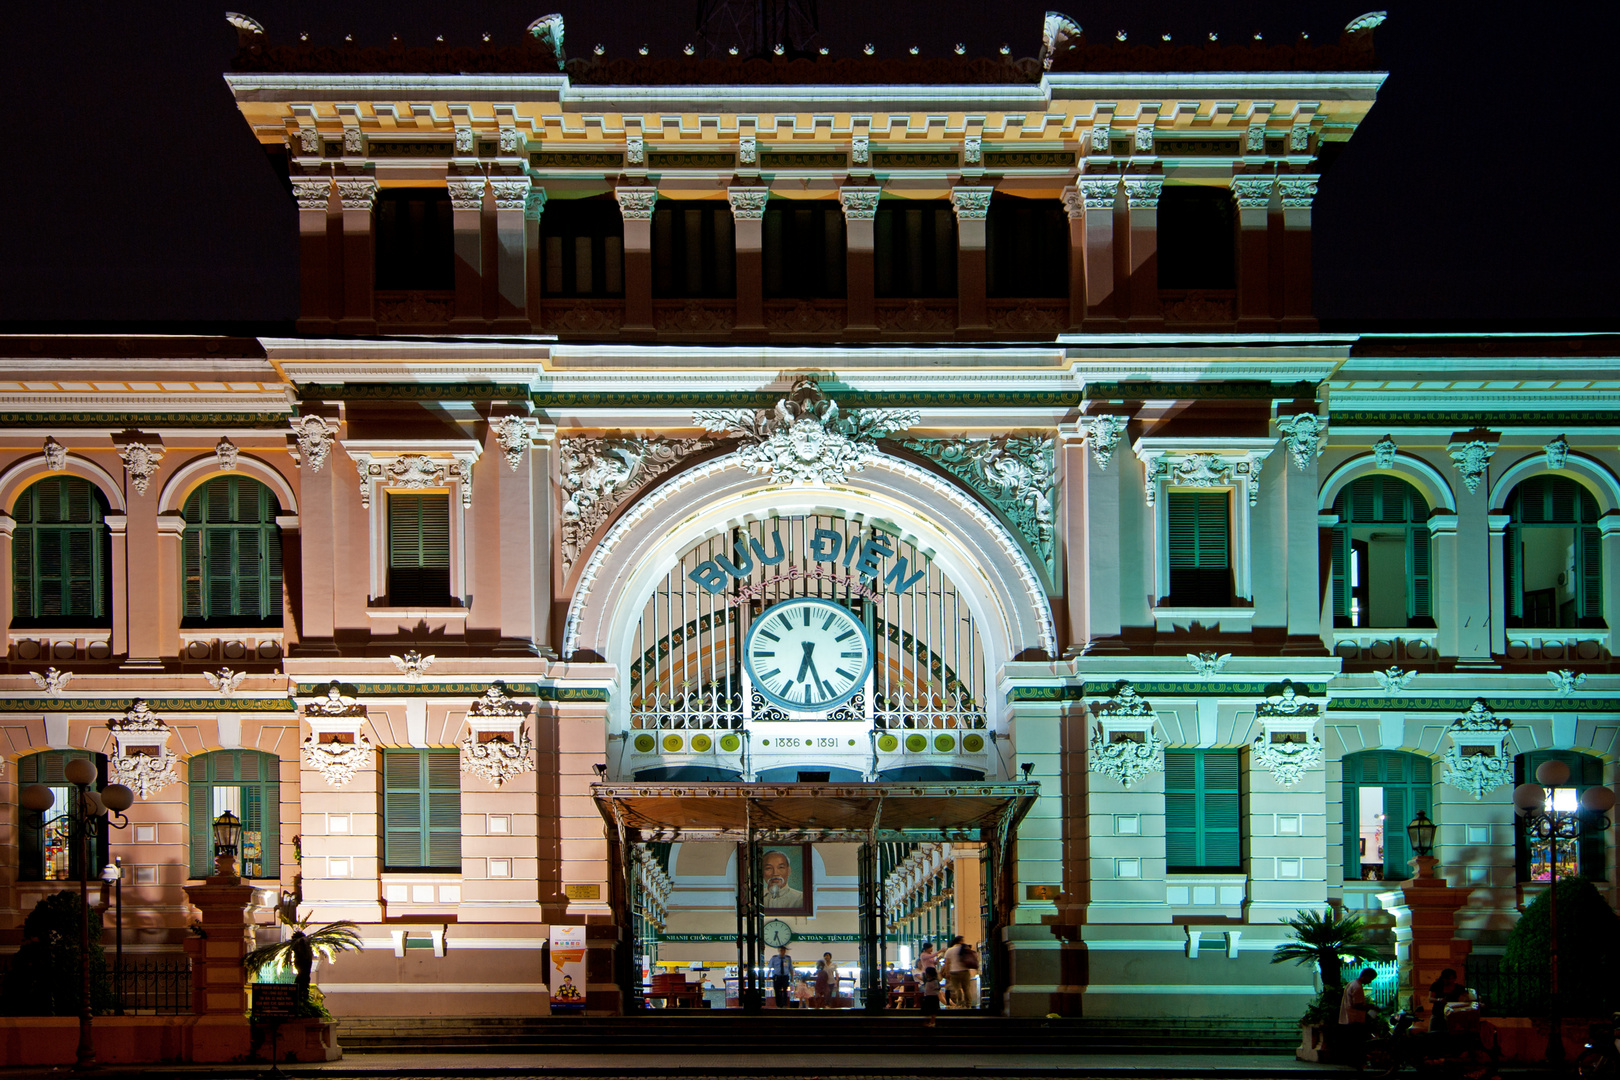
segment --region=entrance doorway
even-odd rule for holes
[[[737,1008],[744,1011],[908,1008],[919,1003],[913,968],[926,941],[942,946],[958,933],[981,954],[980,995],[995,1003],[998,971],[1006,970],[996,947],[1011,904],[1009,839],[1038,792],[1038,784],[938,783],[797,783],[597,784],[592,790],[611,831],[617,872],[613,890],[624,945],[619,970],[625,1008]],[[771,960],[784,944],[793,965],[784,980],[774,979]]]

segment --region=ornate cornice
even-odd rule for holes
[[[1026,541],[1050,575],[1056,570],[1052,510],[1055,488],[1055,460],[1053,439],[1037,436],[1004,436],[981,439],[906,439],[901,445],[928,458],[964,483],[994,506]]]
[[[843,482],[847,473],[864,470],[866,461],[877,454],[876,439],[908,428],[921,418],[918,409],[855,409],[841,415],[836,402],[825,395],[814,377],[797,378],[789,395],[779,400],[773,410],[719,409],[696,410],[693,420],[706,430],[731,434],[743,440],[738,459],[749,471],[768,474],[779,484]]]
[[[671,470],[689,455],[714,445],[710,439],[611,438],[560,439],[559,454],[561,481],[566,497],[562,510],[561,548],[565,570],[572,567],[602,524],[633,493],[653,479]]]

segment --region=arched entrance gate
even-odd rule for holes
[[[757,1001],[767,913],[762,850],[769,845],[806,842],[859,844],[860,944],[864,985],[882,986],[888,936],[881,897],[884,878],[910,847],[927,842],[981,842],[985,849],[988,944],[1011,907],[1010,836],[1038,793],[1037,784],[1015,782],[1016,757],[994,685],[1007,661],[1056,652],[1048,601],[1028,557],[1003,526],[960,488],[915,465],[840,434],[812,404],[784,429],[801,435],[780,453],[811,452],[785,469],[761,463],[760,443],[675,475],[623,514],[582,568],[564,639],[570,655],[594,653],[617,667],[619,689],[610,702],[607,777],[592,789],[614,846],[615,904],[626,939],[638,932],[632,860],[637,844],[720,842],[738,845],[735,915],[741,999]],[[621,982],[634,997],[633,949],[621,949]]]

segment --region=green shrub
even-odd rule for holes
[[[1595,1015],[1608,1013],[1617,1006],[1613,974],[1620,959],[1620,919],[1592,883],[1579,877],[1560,879],[1557,888],[1559,984],[1558,1005],[1565,1015]],[[1552,896],[1548,889],[1525,908],[1511,934],[1502,959],[1503,983],[1498,995],[1504,999],[1490,1003],[1497,1014],[1540,1015],[1550,1002],[1550,963]]]
[[[80,949],[80,904],[77,892],[63,891],[43,898],[24,921],[22,942],[0,991],[0,1014],[18,1016],[77,1016],[81,1001]],[[102,929],[100,913],[92,910],[89,927],[89,959],[92,1010],[100,1014],[110,1010],[113,1003],[113,991],[101,942]]]

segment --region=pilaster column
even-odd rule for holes
[[[544,187],[535,187],[529,191],[524,204],[525,288],[525,303],[530,329],[538,331],[542,324],[542,278],[540,228],[543,210],[547,197]]]
[[[1237,176],[1231,179],[1231,188],[1238,212],[1239,226],[1237,269],[1237,309],[1239,329],[1255,329],[1268,325],[1274,316],[1270,308],[1270,291],[1269,226],[1274,185],[1274,177]]]
[[[1487,464],[1470,491],[1466,473],[1459,483],[1453,485],[1458,513],[1455,574],[1456,589],[1457,659],[1462,662],[1487,663],[1492,659],[1491,627],[1484,619],[1464,618],[1463,613],[1491,611],[1493,586],[1489,576],[1480,570],[1491,566],[1489,510],[1490,472]],[[1497,436],[1490,435],[1489,444],[1493,454]],[[1454,451],[1462,444],[1460,440],[1450,445]]]
[[[1507,648],[1506,616],[1507,598],[1505,590],[1505,531],[1511,522],[1511,515],[1504,513],[1487,513],[1486,518],[1489,534],[1489,556],[1490,580],[1493,584],[1490,599],[1491,652],[1495,656],[1505,656]],[[1504,587],[1493,587],[1496,582],[1502,582]],[[1432,565],[1431,570],[1439,569]]]
[[[1124,316],[1116,298],[1114,209],[1121,179],[1118,175],[1081,176],[1078,184],[1084,216],[1084,261],[1085,315],[1087,320],[1113,320]]]
[[[1156,320],[1160,318],[1157,267],[1157,207],[1163,184],[1162,176],[1126,176],[1123,181],[1127,204],[1129,224],[1126,264],[1128,276],[1129,320]]]
[[[958,267],[957,280],[959,305],[958,330],[988,330],[986,304],[986,221],[992,194],[990,187],[954,187],[949,193],[958,224]]]
[[[182,616],[180,603],[183,591],[182,538],[186,523],[182,513],[165,513],[156,516],[157,543],[159,559],[155,567],[147,569],[148,575],[158,578],[157,641],[158,655],[167,658],[179,656],[179,626]]]
[[[102,518],[108,530],[111,552],[112,576],[110,595],[112,603],[112,656],[128,658],[129,652],[128,555],[127,528],[129,519],[126,514],[108,513]]]
[[[368,333],[375,330],[374,299],[375,262],[373,224],[373,210],[378,189],[376,180],[369,177],[338,177],[336,186],[342,210],[343,260],[343,315],[339,327],[345,333]]]
[[[1312,261],[1311,212],[1319,177],[1311,174],[1282,177],[1278,183],[1283,222],[1282,265],[1282,320],[1299,328],[1315,327],[1312,309]]]
[[[451,174],[446,181],[452,205],[453,246],[455,261],[455,306],[454,321],[467,329],[481,327],[483,320],[484,260],[483,256],[482,211],[486,179],[482,174],[472,175]]]
[[[1460,973],[1473,943],[1456,939],[1455,913],[1467,902],[1468,890],[1448,888],[1445,880],[1434,876],[1437,859],[1418,855],[1413,861],[1417,874],[1400,889],[1378,894],[1379,901],[1396,919],[1396,952],[1400,965],[1399,998],[1408,999],[1420,994],[1448,967]]]
[[[340,532],[349,543],[349,530],[339,528],[336,518],[334,485],[339,470],[349,470],[349,461],[340,453],[333,457],[338,422],[307,413],[293,422],[293,435],[289,440],[298,449],[300,529],[299,544],[301,591],[299,606],[301,612],[300,635],[301,648],[331,648],[334,636],[336,592],[336,543]],[[364,538],[357,541],[364,549]]]
[[[1069,330],[1078,330],[1085,317],[1086,297],[1085,218],[1084,203],[1080,188],[1076,185],[1063,188],[1062,200],[1067,212],[1068,240],[1069,301],[1070,305],[1068,324]]]
[[[1283,472],[1285,534],[1282,546],[1285,554],[1286,622],[1289,644],[1300,643],[1311,652],[1321,648],[1321,594],[1319,574],[1320,542],[1317,503],[1320,453],[1324,449],[1328,422],[1313,411],[1278,418],[1278,431],[1284,438],[1287,452],[1274,454],[1271,459]]]
[[[1085,426],[1074,423],[1060,423],[1058,429],[1057,457],[1059,469],[1058,498],[1054,516],[1055,533],[1059,538],[1057,577],[1063,594],[1068,626],[1064,654],[1075,654],[1083,650],[1089,636],[1087,572],[1090,544],[1087,534]]]
[[[846,330],[853,332],[875,332],[875,216],[882,188],[845,186],[839,189],[839,199],[845,216],[847,245],[846,291],[847,297]]]
[[[1269,749],[1272,730],[1263,727],[1258,742],[1248,756],[1248,811],[1244,817],[1250,881],[1245,921],[1256,927],[1275,928],[1280,920],[1303,908],[1321,908],[1327,900],[1328,849],[1326,819],[1326,773],[1319,754],[1316,766],[1280,777],[1264,764],[1263,752]],[[1303,733],[1307,740],[1317,739],[1315,722]]]
[[[493,177],[490,181],[495,207],[495,248],[496,294],[495,329],[520,333],[528,331],[530,326],[527,310],[528,288],[525,212],[532,181],[525,175]]]
[[[329,242],[329,214],[332,195],[332,178],[328,175],[294,176],[291,180],[299,212],[300,294],[299,330],[306,333],[330,331],[333,318],[331,264],[332,251]]]
[[[1432,554],[1433,615],[1437,627],[1436,646],[1440,657],[1457,657],[1460,614],[1458,599],[1459,557],[1458,514],[1442,512],[1431,515],[1428,523],[1433,547]]]
[[[1133,492],[1126,479],[1132,455],[1115,453],[1128,424],[1125,416],[1103,415],[1089,418],[1084,478],[1085,589],[1087,646],[1105,638],[1118,640],[1122,632],[1124,583],[1121,555],[1127,520],[1140,521],[1139,496],[1132,502]]]
[[[651,240],[651,222],[657,197],[657,188],[620,186],[615,191],[623,221],[625,310],[623,327],[625,331],[653,334],[654,330],[652,299]]]
[[[133,476],[126,482],[125,495],[127,505],[125,594],[128,614],[129,652],[124,666],[138,668],[161,666],[163,657],[160,626],[164,601],[161,577],[155,570],[161,563],[157,507],[158,494],[164,480],[156,473],[148,474],[141,490],[139,479]]]
[[[1611,516],[1600,519],[1598,525],[1600,533],[1602,580],[1610,584],[1604,591],[1603,617],[1610,632],[1607,646],[1612,656],[1620,646],[1620,588],[1616,588],[1613,583],[1620,582],[1620,520]],[[10,565],[0,560],[0,566]]]
[[[736,299],[736,329],[741,332],[763,335],[763,263],[762,248],[763,218],[769,194],[768,187],[730,187],[727,193],[733,217],[734,228]]]
[[[0,511],[0,567],[12,567],[14,532],[17,523],[14,517],[4,511]],[[13,595],[11,589],[0,589],[0,642],[7,641],[13,612]]]

